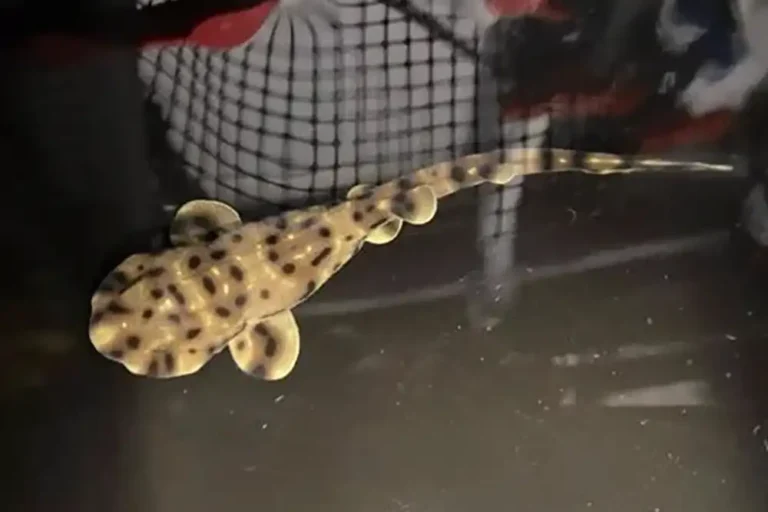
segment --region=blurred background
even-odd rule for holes
[[[766,156],[761,132],[768,119],[763,81],[768,68],[768,43],[759,30],[768,6],[715,0],[477,0],[226,0],[212,6],[193,0],[137,5],[126,0],[85,0],[73,6],[28,2],[4,3],[0,143],[6,162],[5,236],[0,369],[2,448],[9,473],[2,485],[7,510],[115,511],[306,510],[419,512],[481,510],[765,511],[768,501],[768,425],[765,396],[768,343]],[[644,173],[598,177],[576,173],[530,176],[503,187],[486,186],[445,199],[433,223],[408,229],[391,245],[368,248],[295,314],[305,336],[296,371],[283,381],[265,384],[240,374],[226,355],[192,376],[161,382],[135,376],[95,353],[87,338],[90,294],[106,273],[130,253],[163,247],[170,214],[187,199],[209,196],[235,205],[247,219],[339,198],[354,184],[382,182],[430,164],[492,149],[540,145],[723,164],[732,172]]]

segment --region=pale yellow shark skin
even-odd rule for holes
[[[465,166],[461,171],[448,163],[413,172],[408,179],[400,179],[378,187],[354,187],[342,203],[328,207],[315,207],[254,223],[242,224],[234,209],[214,201],[196,201],[181,208],[170,230],[176,247],[157,254],[140,254],[129,257],[108,276],[93,297],[90,337],[95,348],[105,356],[125,366],[131,373],[161,378],[176,377],[195,373],[227,345],[241,371],[271,381],[288,376],[299,356],[299,332],[290,310],[311,296],[356,254],[364,242],[385,243],[395,238],[403,222],[418,225],[429,222],[435,214],[437,198],[483,182],[507,183],[513,176],[499,166]],[[190,217],[207,217],[209,227],[196,231]]]
[[[92,298],[90,338],[96,350],[134,374],[160,378],[180,377],[198,372],[212,357],[227,347],[241,372],[266,380],[281,380],[293,370],[300,353],[300,334],[291,310],[314,294],[360,250],[364,243],[381,244],[395,240],[404,223],[422,225],[434,218],[438,199],[484,182],[503,184],[520,175],[542,172],[545,150],[553,171],[572,170],[574,161],[589,167],[580,170],[602,174],[654,168],[665,162],[653,161],[650,166],[609,154],[582,154],[566,150],[522,149],[474,155],[417,170],[410,175],[375,187],[362,185],[351,188],[344,202],[330,206],[317,206],[244,225],[234,208],[216,201],[195,200],[179,209],[170,229],[173,248],[157,254],[136,254],[126,259],[103,282]]]

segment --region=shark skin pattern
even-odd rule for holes
[[[483,183],[503,185],[518,176],[548,172],[578,171],[599,174],[654,170],[729,171],[729,167],[691,162],[680,162],[548,148],[507,149],[474,155],[429,166],[377,186],[358,185],[351,188],[342,202],[296,210],[255,222],[243,223],[234,208],[214,200],[193,200],[180,207],[170,225],[171,248],[157,253],[134,254],[123,261],[104,279],[92,297],[89,333],[92,345],[103,356],[124,366],[131,374],[157,378],[174,378],[196,373],[217,354],[227,347],[237,367],[244,373],[267,382],[288,376],[298,361],[301,337],[292,310],[313,295],[367,244],[381,245],[395,240],[404,224],[425,225],[435,217],[438,199]]]

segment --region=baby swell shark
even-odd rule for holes
[[[238,368],[246,374],[269,381],[285,378],[297,364],[300,348],[300,332],[292,310],[313,295],[367,243],[381,245],[396,239],[404,224],[424,225],[435,217],[438,199],[485,182],[502,185],[521,175],[574,170],[600,174],[661,169],[727,171],[729,166],[622,157],[612,154],[531,148],[503,150],[473,155],[419,169],[408,175],[377,186],[358,185],[351,188],[343,202],[297,210],[256,222],[244,223],[233,208],[215,200],[194,200],[182,205],[171,222],[170,239],[173,247],[155,254],[142,253],[129,256],[104,279],[91,299],[90,341],[104,357],[123,365],[131,374],[160,378],[173,378],[195,373],[226,347]]]

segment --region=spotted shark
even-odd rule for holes
[[[679,162],[559,149],[528,148],[503,150],[471,155],[419,169],[405,176],[376,186],[363,184],[352,187],[343,201],[291,211],[255,222],[243,222],[235,209],[224,203],[203,198],[181,205],[170,224],[171,248],[160,252],[130,255],[104,279],[92,297],[89,333],[93,347],[105,357],[124,366],[132,374],[157,378],[173,378],[196,373],[226,347],[239,370],[264,381],[284,379],[295,368],[300,352],[300,332],[292,310],[315,294],[367,244],[381,245],[394,241],[406,223],[419,226],[434,219],[439,199],[485,182],[503,186],[515,177],[546,172],[579,171],[600,174],[655,170],[693,170],[728,171],[728,166],[691,162]]]

